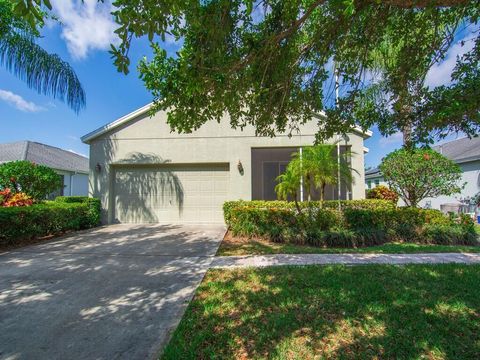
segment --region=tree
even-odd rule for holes
[[[341,155],[340,164],[336,156],[336,145],[326,144],[321,144],[313,146],[304,147],[302,153],[297,152],[292,155],[292,159],[288,165],[285,177],[278,177],[279,181],[289,180],[285,186],[293,191],[294,185],[297,184],[296,189],[298,192],[302,178],[303,180],[307,194],[307,200],[311,201],[311,188],[319,189],[320,194],[320,201],[323,201],[325,197],[325,189],[327,185],[339,185],[340,182],[338,176],[340,173],[340,179],[346,182],[353,182],[352,171],[356,171],[350,166],[349,162],[352,152],[347,150]]]
[[[253,124],[258,134],[273,136],[279,132],[292,132],[316,113],[326,109],[328,116],[319,118],[318,141],[324,140],[337,133],[347,133],[356,123],[366,128],[376,123],[384,136],[402,129],[415,143],[429,143],[437,135],[441,137],[452,131],[462,131],[471,136],[480,131],[480,44],[478,28],[480,9],[476,0],[386,0],[236,0],[186,1],[116,0],[113,14],[119,26],[117,33],[121,41],[119,47],[113,46],[111,52],[117,70],[128,73],[130,67],[129,50],[134,38],[147,36],[154,50],[153,59],[143,59],[139,66],[140,77],[154,97],[152,112],[167,110],[170,127],[181,132],[191,132],[208,121],[219,120],[227,113],[234,129]],[[458,24],[471,31],[473,48],[459,59],[451,76],[452,84],[429,89],[421,85],[425,69],[443,59],[454,43]],[[372,56],[393,41],[401,45],[395,52],[399,55],[388,69],[386,80],[375,86],[364,75],[377,67]],[[329,65],[334,60],[343,90],[337,108],[327,90],[332,78]],[[181,43],[181,49],[174,54],[167,53],[158,42],[168,36]],[[15,0],[23,13],[34,18],[35,5],[50,2]],[[413,118],[416,132],[410,136],[407,129]]]
[[[340,156],[340,160],[339,162],[336,155],[337,147],[335,144],[323,144],[304,148],[303,163],[306,174],[309,174],[313,181],[314,187],[320,190],[320,201],[323,201],[325,197],[325,189],[327,185],[333,185],[340,186],[342,180],[347,183],[354,183],[352,172],[358,172],[350,166],[350,159],[353,154],[350,150],[344,151]]]
[[[45,14],[32,1],[28,2],[35,10],[38,16],[28,12],[26,7],[23,14],[14,11],[14,6],[12,0],[0,0],[0,66],[4,67],[19,78],[25,81],[29,87],[40,93],[65,101],[77,114],[85,105],[85,93],[73,69],[56,54],[50,54],[35,43],[35,39],[40,37],[39,28],[43,27]],[[26,6],[23,1],[17,3]],[[49,5],[48,0],[44,3]]]
[[[278,183],[275,188],[277,195],[280,200],[288,200],[293,198],[297,210],[300,214],[302,212],[298,203],[298,194],[301,184],[301,176],[299,170],[295,165],[296,164],[291,161],[287,167],[285,172],[276,178],[276,180]]]
[[[37,201],[45,199],[50,194],[64,187],[62,179],[53,169],[42,165],[38,165],[28,161],[14,161],[6,163],[0,165],[0,190],[10,189],[12,193],[24,193]]]
[[[382,161],[380,169],[384,177],[390,188],[397,192],[407,205],[413,207],[417,207],[420,201],[426,198],[444,195],[451,195],[460,192],[464,186],[459,184],[462,177],[462,172],[459,166],[449,159],[434,150],[428,149],[399,149],[387,155]]]
[[[328,1],[266,0],[262,1],[220,0],[204,2],[173,1],[161,6],[143,1],[118,0],[115,15],[120,26],[118,32],[123,43],[112,51],[118,70],[128,72],[128,50],[134,36],[149,35],[155,54],[151,60],[144,59],[139,66],[140,76],[155,98],[153,111],[167,110],[169,124],[177,131],[190,132],[210,120],[219,120],[227,111],[233,127],[254,126],[258,134],[272,136],[278,132],[292,132],[314,114],[326,109],[329,116],[319,120],[318,141],[329,138],[336,133],[344,133],[357,123],[366,128],[377,122],[383,135],[389,135],[398,130],[406,130],[411,119],[415,119],[415,128],[421,130],[412,137],[412,142],[430,142],[435,135],[443,136],[449,131],[462,131],[472,136],[480,129],[478,85],[479,44],[478,37],[472,50],[459,60],[452,75],[453,85],[431,89],[422,86],[426,69],[442,60],[454,42],[457,24],[475,27],[480,12],[476,1]],[[388,70],[389,77],[375,88],[365,78],[365,73],[376,67],[372,55],[392,39],[401,43],[397,59]],[[331,80],[328,65],[334,59],[344,91],[337,108],[323,89]],[[162,37],[169,35],[184,43],[176,55],[169,54],[156,43],[156,35]],[[380,105],[369,100],[375,90],[383,95],[393,93],[392,97]],[[465,70],[475,76],[464,77]]]
[[[387,29],[379,46],[371,50],[368,55],[371,62],[370,68],[376,75],[369,85],[351,92],[347,99],[343,99],[344,108],[339,111],[332,111],[332,116],[350,117],[359,121],[368,127],[376,123],[384,134],[390,134],[399,130],[403,133],[404,145],[412,148],[416,142],[422,142],[433,132],[443,132],[453,130],[452,128],[428,124],[418,111],[422,109],[425,99],[429,92],[425,82],[428,72],[437,61],[441,58],[448,47],[460,24],[462,17],[452,16],[456,12],[433,9],[429,11],[410,11],[402,12],[401,16],[396,15],[395,25]],[[459,126],[468,128],[468,122]],[[342,54],[337,55],[342,59]],[[399,27],[404,28],[401,32]]]

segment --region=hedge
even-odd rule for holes
[[[396,208],[390,201],[378,200],[355,200],[342,202],[341,211],[332,206],[339,203],[335,201],[326,201],[321,209],[318,203],[302,204],[302,213],[298,213],[293,203],[278,201],[247,201],[225,202],[224,207],[224,214],[226,222],[234,236],[258,237],[277,242],[284,242],[329,247],[358,247],[379,245],[392,241],[439,244],[478,245],[472,221],[465,217],[458,222],[436,210],[429,210],[414,208]]]
[[[51,235],[57,235],[70,230],[77,230],[91,228],[100,224],[100,200],[86,197],[60,197],[53,201],[47,201],[24,207],[0,207],[0,245],[12,245],[18,241]]]
[[[291,202],[276,200],[278,201],[267,201],[259,200],[249,201],[239,200],[237,201],[228,201],[224,203],[223,207],[225,223],[230,226],[230,213],[231,209],[241,207],[264,209],[282,209],[295,210],[295,203]],[[340,200],[340,210],[351,209],[395,209],[396,205],[392,202],[387,200],[373,199],[366,200]],[[311,201],[309,202],[298,202],[299,206],[303,209],[316,209],[320,208],[320,201]],[[326,209],[333,209],[337,210],[339,205],[339,201],[332,200],[323,201],[321,208]]]

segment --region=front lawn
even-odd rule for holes
[[[259,269],[227,270],[210,270],[207,274],[163,354],[162,359],[250,359],[254,358],[291,359],[333,358],[354,359],[390,358],[395,359],[480,359],[480,265],[450,265],[417,265],[401,266],[375,265],[350,267],[340,266],[274,267]]]
[[[231,234],[227,234],[220,246],[217,252],[217,256],[257,255],[272,254],[297,254],[318,253],[322,254],[333,253],[424,253],[447,252],[480,252],[480,246],[440,245],[431,245],[408,243],[388,243],[383,245],[360,248],[326,248],[303,245],[290,244],[286,243],[275,243],[267,240],[236,237],[231,236]]]

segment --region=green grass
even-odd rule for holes
[[[310,246],[289,244],[275,243],[263,240],[247,239],[238,239],[227,236],[222,242],[217,252],[217,256],[253,255],[274,254],[296,254],[319,253],[423,253],[446,252],[480,252],[480,246],[464,246],[442,245],[428,245],[408,243],[389,243],[384,245],[364,248],[322,248]]]
[[[260,269],[226,270],[210,270],[207,274],[163,354],[162,359],[374,359],[480,359],[480,265],[449,265],[413,265],[405,266],[375,265],[350,267],[338,266],[276,267]]]

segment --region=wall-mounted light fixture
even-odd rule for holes
[[[96,172],[100,173],[102,168],[101,167],[101,166],[98,162],[95,166],[95,168]]]
[[[243,165],[241,161],[239,160],[237,164],[237,168],[240,174],[243,175],[244,171]]]

